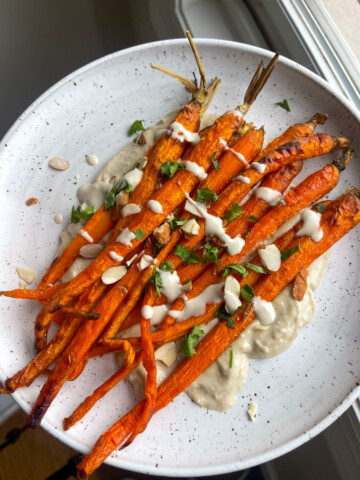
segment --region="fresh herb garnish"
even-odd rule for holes
[[[236,218],[240,215],[244,213],[244,211],[238,204],[234,203],[232,203],[230,210],[228,210],[225,214],[225,218],[228,223],[235,219]]]
[[[196,196],[196,200],[198,203],[202,203],[207,201],[216,202],[219,198],[217,194],[212,190],[207,187],[203,188],[205,189],[199,189],[197,192]]]
[[[226,321],[226,326],[229,328],[234,329],[235,323],[235,322],[232,317],[226,310],[224,306],[221,306],[221,308],[215,312],[214,316],[218,318],[222,319]]]
[[[164,271],[168,271],[173,272],[174,270],[174,266],[172,262],[168,261],[164,261],[161,263],[160,270]]]
[[[211,161],[216,171],[219,171],[220,169],[220,167],[218,161],[215,157],[216,157],[217,151],[213,152],[213,153],[211,157]]]
[[[229,369],[231,369],[233,365],[233,358],[234,356],[232,348],[230,351],[229,364]]]
[[[261,266],[256,265],[249,263],[245,263],[244,265],[249,269],[257,273],[267,274],[267,271]]]
[[[168,176],[166,177],[171,178],[174,176],[178,169],[185,169],[185,166],[178,162],[170,161],[165,161],[161,166],[161,175],[164,176]]]
[[[190,332],[189,334],[184,336],[184,341],[181,347],[181,351],[186,357],[190,357],[195,356],[196,352],[194,347],[196,342],[203,336],[205,332],[197,326],[195,326]]]
[[[162,287],[162,283],[160,273],[160,271],[156,268],[153,273],[150,279],[151,282],[153,282],[155,288],[158,296],[161,297],[161,294],[160,287]]]
[[[248,273],[244,266],[233,263],[230,264],[230,265],[225,268],[222,274],[222,278],[224,278],[229,275],[231,270],[234,270],[242,276],[242,278],[245,278],[246,277]]]
[[[174,254],[180,257],[186,265],[200,263],[200,259],[194,251],[190,251],[190,250],[191,249],[180,244],[178,245],[177,245],[175,249]]]
[[[275,204],[271,205],[272,208],[274,208],[278,206],[278,205],[282,203],[282,200],[278,200]]]
[[[156,257],[160,251],[164,246],[165,245],[157,241],[155,241],[155,245],[154,250],[152,254],[153,257]]]
[[[189,278],[184,282],[183,286],[184,285],[185,285],[189,284],[192,280]]]
[[[251,300],[254,296],[254,291],[252,287],[250,285],[246,284],[240,291],[240,295],[244,298],[243,299],[249,303],[251,303]]]
[[[316,210],[321,213],[325,211],[326,209],[326,204],[322,203],[320,204],[315,205]]]
[[[147,233],[144,230],[140,229],[133,231],[133,235],[134,234],[136,240],[141,240],[144,236]]]
[[[248,217],[248,221],[253,222],[259,222],[259,219],[251,215],[251,216]]]
[[[283,261],[289,258],[294,254],[300,249],[300,244],[297,245],[290,249],[284,250],[281,251],[281,261]]]
[[[90,206],[81,211],[79,206],[76,210],[74,206],[72,207],[71,218],[71,223],[76,223],[80,222],[81,219],[86,219],[86,218],[94,213],[94,207]]]
[[[244,236],[245,240],[250,234],[250,231],[248,231]]]
[[[176,230],[177,227],[180,226],[184,225],[189,219],[184,219],[186,220],[179,218],[173,218],[169,223],[169,225],[172,231]]]
[[[202,256],[202,263],[211,262],[216,264],[218,262],[218,258],[217,255],[222,252],[223,248],[222,248],[212,245],[208,242],[204,245],[204,250]]]
[[[124,190],[129,193],[131,193],[132,189],[131,185],[126,182],[122,185],[119,183],[114,183],[112,188],[106,197],[104,202],[104,206],[105,210],[110,210],[114,208],[116,204],[116,200],[115,199],[118,194],[122,191]]]
[[[290,112],[290,108],[288,103],[286,99],[285,98],[282,102],[278,102],[274,104],[278,106],[279,106],[289,112]]]

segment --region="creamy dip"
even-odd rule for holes
[[[323,273],[326,253],[312,264],[309,268],[308,287],[303,300],[299,302],[294,299],[292,293],[292,286],[287,287],[272,303],[276,316],[275,321],[264,326],[257,318],[238,338],[186,391],[190,398],[200,406],[219,411],[224,411],[230,408],[235,402],[237,394],[245,385],[249,367],[249,358],[267,359],[279,354],[288,348],[299,334],[300,328],[310,322],[315,312],[314,291],[319,284]],[[140,170],[146,160],[144,156],[151,145],[166,128],[174,116],[174,111],[145,131],[146,145],[141,145],[130,142],[105,165],[97,176],[94,183],[81,186],[78,191],[78,198],[82,209],[92,205],[97,209],[102,205],[113,184],[122,180],[125,174],[136,166]],[[157,367],[157,383],[160,384],[176,367],[184,357],[180,352],[174,358],[174,347],[179,352],[182,340],[169,344],[171,355],[164,356],[163,349],[160,355],[155,352]],[[183,312],[179,315],[170,310],[171,305],[161,305],[144,311],[145,316],[150,318],[151,330],[155,331],[157,325],[169,314],[175,317],[180,321],[188,316]],[[57,255],[61,253],[75,236],[81,232],[85,222],[70,224],[61,235],[61,243]],[[63,282],[71,280],[93,260],[78,257],[62,278]],[[145,368],[141,365],[128,377],[137,392],[142,394],[146,375]],[[300,213],[280,228],[266,244],[271,243],[300,220]],[[180,294],[180,284],[176,281],[163,292],[172,302],[173,293]],[[138,324],[121,333],[121,337],[140,336],[140,325]],[[216,119],[215,115],[205,114],[202,119],[201,129],[209,125]],[[217,324],[219,320],[215,319],[201,328],[206,334]],[[202,312],[203,308],[189,302],[187,309],[196,309]],[[262,172],[264,165],[252,163],[252,167]],[[262,192],[259,188],[258,197],[270,197],[269,192]],[[98,243],[104,247],[108,235]],[[219,301],[218,295],[212,294],[213,301]],[[210,217],[204,208],[201,216]],[[192,202],[197,211],[199,217],[198,204]],[[230,350],[233,364],[230,369]],[[278,199],[267,198],[270,203]],[[247,182],[246,176],[238,179]],[[168,271],[161,274],[171,276]],[[178,280],[176,273],[173,280]],[[169,285],[168,281],[163,283]]]

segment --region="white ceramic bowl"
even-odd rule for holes
[[[147,430],[126,450],[113,454],[108,460],[109,464],[138,472],[174,476],[200,476],[234,471],[267,461],[297,447],[324,429],[348,408],[359,394],[359,337],[358,333],[359,245],[360,228],[353,231],[334,248],[321,286],[317,292],[318,306],[314,321],[302,330],[299,337],[288,351],[270,360],[250,362],[249,379],[234,408],[225,413],[207,411],[195,405],[183,394],[153,417]],[[73,204],[77,205],[76,192],[78,185],[94,178],[96,170],[85,163],[85,154],[95,153],[103,163],[130,140],[126,133],[134,119],[144,119],[147,126],[165,114],[187,102],[189,97],[181,85],[150,68],[150,62],[165,66],[190,78],[196,66],[186,40],[175,40],[143,45],[110,55],[82,68],[59,82],[28,108],[6,135],[0,147],[0,195],[2,208],[0,212],[2,265],[0,276],[1,288],[16,288],[19,282],[14,267],[25,266],[34,270],[39,280],[54,256],[62,226],[54,223],[53,216],[61,211],[67,221]],[[270,80],[247,116],[247,120],[265,126],[269,140],[289,125],[309,119],[315,112],[325,112],[330,115],[326,126],[317,130],[350,137],[355,151],[359,150],[359,114],[349,102],[340,96],[324,81],[309,71],[289,60],[281,58]],[[90,361],[83,375],[74,382],[66,384],[45,417],[43,427],[62,441],[82,452],[88,451],[99,436],[137,401],[124,381],[98,403],[80,423],[67,432],[63,432],[62,419],[70,414],[80,401],[115,371],[115,359],[108,357]],[[219,76],[223,81],[210,110],[219,114],[241,103],[245,88],[260,59],[270,60],[272,53],[257,48],[230,42],[203,39],[196,42],[208,77]],[[33,319],[39,307],[35,303],[0,298],[0,381],[14,373],[33,357]],[[340,184],[331,194],[332,199],[351,185],[360,186],[360,161],[355,157],[342,177]],[[41,377],[31,387],[15,392],[14,398],[24,410],[29,412],[43,382]],[[48,159],[60,154],[69,160],[71,167],[63,173],[48,168]],[[308,161],[299,180],[333,158],[333,156]],[[259,412],[255,423],[247,419],[247,407],[253,399],[259,404]],[[289,113],[273,104],[286,98],[291,109]],[[26,208],[25,199],[36,196],[41,202]]]

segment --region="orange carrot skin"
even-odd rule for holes
[[[67,283],[62,283],[64,284],[55,285],[44,289],[40,291],[35,289],[16,289],[8,291],[0,291],[0,295],[13,298],[26,299],[32,299],[42,301],[48,300],[50,297],[60,290],[66,287]]]
[[[164,133],[158,140],[153,148],[150,148],[148,155],[148,163],[144,169],[143,176],[144,180],[135,189],[131,196],[131,202],[143,205],[155,188],[158,176],[158,170],[163,162],[169,160],[176,161],[182,154],[186,146],[185,142],[181,143]],[[70,266],[78,255],[80,248],[88,243],[81,235],[77,235],[65,250],[61,256],[54,261],[41,281],[38,287],[40,290],[50,283],[56,283]],[[102,206],[90,219],[87,223],[84,229],[97,243],[105,234],[113,228],[116,223],[111,217],[113,212],[107,211]],[[174,120],[182,124],[188,130],[194,132],[198,131],[200,124],[200,112],[201,106],[197,101],[190,102],[179,111]]]

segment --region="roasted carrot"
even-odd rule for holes
[[[0,295],[14,298],[25,299],[32,299],[42,301],[48,300],[53,294],[67,286],[66,282],[61,284],[55,285],[45,288],[41,290],[31,289],[16,289],[8,291],[0,291]]]
[[[280,269],[262,280],[255,289],[255,295],[271,302],[292,280],[300,269],[309,265],[343,236],[360,221],[360,201],[355,195],[345,195],[322,215],[321,227],[324,233],[323,238],[316,244],[308,236],[299,238],[300,250],[287,260],[283,262]],[[156,403],[156,412],[164,407],[194,381],[235,339],[253,320],[255,316],[252,307],[245,317],[241,311],[233,329],[229,329],[224,322],[220,322],[197,346],[195,356],[184,360],[178,367],[173,374],[168,377],[159,388]],[[106,458],[113,450],[124,442],[134,428],[138,414],[142,407],[141,403],[111,427],[109,431],[100,437],[91,453],[85,456],[78,467],[79,478],[87,478]]]

